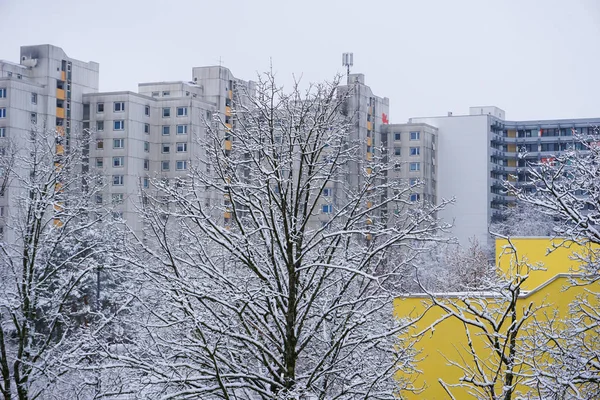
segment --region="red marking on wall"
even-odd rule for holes
[[[382,114],[382,123],[385,124],[389,124],[389,120],[387,114],[383,113]]]

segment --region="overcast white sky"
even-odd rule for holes
[[[99,0],[0,0],[0,58],[18,62],[20,45],[49,43],[62,47],[71,58],[100,62],[100,91],[136,90],[138,82],[191,79],[191,67],[218,64],[220,59],[240,79],[253,79],[257,72],[268,68],[271,57],[282,83],[291,81],[291,73],[302,74],[305,81],[325,80],[342,71],[341,52],[354,51],[354,72],[361,72],[377,95],[390,98],[391,122],[405,122],[409,117],[467,113],[470,105],[496,105],[506,110],[508,119],[600,117],[600,1],[596,0],[363,0],[195,0]]]

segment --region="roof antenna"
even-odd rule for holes
[[[350,80],[349,76],[350,72],[350,67],[353,66],[353,53],[343,53],[342,56],[342,65],[346,67],[347,69],[347,84],[350,84]]]

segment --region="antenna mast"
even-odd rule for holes
[[[342,65],[346,67],[347,69],[347,84],[350,84],[349,73],[350,75],[350,67],[353,66],[353,53],[349,52],[350,53],[343,53],[342,56]]]

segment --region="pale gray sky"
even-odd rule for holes
[[[600,1],[596,0],[363,0],[227,0],[169,0],[0,0],[0,59],[18,61],[20,45],[49,43],[62,47],[70,57],[100,63],[100,87],[101,91],[136,90],[138,82],[165,80],[190,80],[192,66],[217,65],[220,59],[238,78],[251,79],[269,67],[270,57],[282,82],[290,82],[292,73],[301,74],[306,82],[328,79],[341,70],[341,52],[354,51],[354,72],[363,72],[376,95],[390,97],[391,122],[405,122],[408,117],[467,113],[471,105],[496,105],[506,110],[508,119],[600,117]]]

